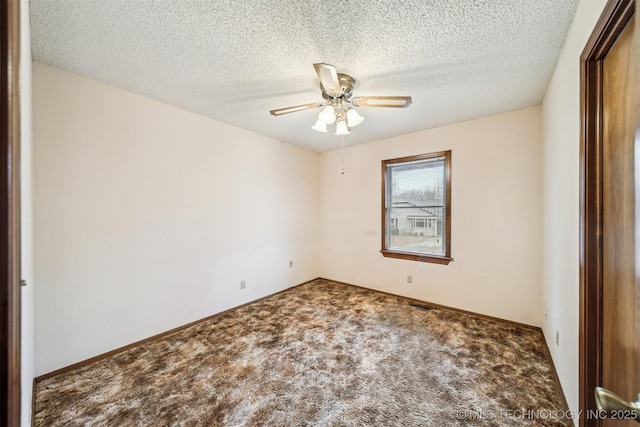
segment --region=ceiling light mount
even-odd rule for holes
[[[323,98],[329,101],[336,98],[342,98],[348,101],[351,97],[355,83],[355,79],[348,75],[336,72],[340,89],[340,93],[338,95],[332,94],[327,92],[321,81],[320,86],[322,93]]]

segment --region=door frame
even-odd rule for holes
[[[632,19],[635,9],[635,0],[609,0],[588,41],[580,57],[581,73],[580,81],[581,93],[580,201],[580,269],[579,360],[579,408],[582,414],[597,410],[594,394],[594,388],[602,383],[602,351],[603,313],[602,309],[603,297],[602,263],[603,257],[602,224],[603,203],[602,194],[602,152],[603,136],[602,132],[603,110],[602,84],[603,78],[603,60],[628,22]],[[579,426],[600,426],[602,421],[581,416]]]
[[[0,403],[0,425],[16,426],[20,424],[20,291],[20,211],[19,186],[20,108],[19,85],[20,43],[20,0],[0,0],[0,60],[1,64],[0,77],[0,131],[1,135],[0,142]]]

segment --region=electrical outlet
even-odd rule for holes
[[[413,283],[412,275],[407,275],[406,278],[406,282],[409,284]]]
[[[240,285],[240,289],[245,289],[246,287],[246,282],[245,280],[241,280]]]
[[[559,347],[560,335],[558,330],[556,330],[555,338],[556,346]]]
[[[548,311],[546,308],[544,311],[544,319],[545,321],[548,320]]]
[[[289,263],[289,268],[293,268],[293,260],[290,260]]]

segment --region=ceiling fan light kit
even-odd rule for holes
[[[361,116],[359,114],[355,109],[349,109],[347,112],[347,119],[349,127],[354,127],[360,124],[364,121],[364,118]]]
[[[350,133],[346,123],[344,120],[342,120],[337,122],[335,135],[339,136],[346,135]]]
[[[324,109],[318,116],[318,120],[320,120],[326,124],[331,124],[335,122],[336,121],[335,110],[333,106],[329,105],[327,105]]]
[[[327,133],[327,125],[336,123],[336,130],[335,135],[340,136],[349,134],[351,129],[362,123],[364,119],[354,108],[359,107],[406,108],[412,103],[411,96],[385,96],[351,97],[355,81],[351,76],[337,72],[334,66],[318,62],[314,67],[318,76],[323,98],[327,101],[306,104],[273,110],[269,112],[275,116],[316,108],[325,107],[318,115],[318,119],[312,127],[313,130],[323,133]]]
[[[321,120],[319,118],[314,125],[313,124],[312,129],[317,131],[320,132],[326,133],[327,131],[327,124]]]

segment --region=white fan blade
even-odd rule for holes
[[[352,104],[358,107],[371,107],[394,108],[404,108],[408,107],[412,102],[411,97],[407,96],[367,96],[363,97],[356,97],[351,100]]]
[[[341,89],[336,70],[334,66],[327,64],[322,63],[318,63],[313,65],[314,66],[324,90],[327,94],[332,95],[339,96],[341,93]]]

